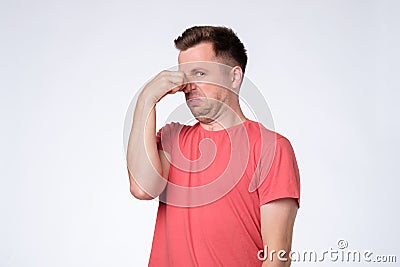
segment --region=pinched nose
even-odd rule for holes
[[[185,86],[183,90],[184,93],[186,94],[191,92],[191,91],[196,89],[196,84],[191,82],[187,82],[189,83],[185,84]]]

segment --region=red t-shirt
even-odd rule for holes
[[[168,179],[169,183],[160,198],[149,265],[158,267],[167,266],[181,267],[194,266],[262,266],[257,256],[258,251],[264,247],[261,235],[260,206],[270,201],[281,198],[296,198],[299,204],[300,190],[300,182],[299,173],[294,153],[290,143],[285,137],[269,130],[256,122],[248,120],[243,123],[221,131],[208,131],[198,123],[193,126],[182,125],[178,123],[167,124],[157,134],[158,148],[167,152],[172,157]]]

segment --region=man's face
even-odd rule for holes
[[[230,102],[235,93],[228,89],[230,87],[229,80],[230,67],[221,65],[221,60],[216,57],[211,43],[207,42],[203,42],[184,51],[181,51],[178,58],[179,66],[179,70],[184,72],[189,83],[185,87],[184,91],[188,107],[197,120],[204,122],[215,120],[227,109]]]

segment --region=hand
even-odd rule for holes
[[[186,85],[187,81],[186,77],[184,73],[180,71],[170,71],[164,70],[151,80],[143,89],[141,93],[141,97],[143,97],[147,100],[151,100],[154,104],[160,101],[165,95],[170,94],[175,94],[176,92],[183,91]]]

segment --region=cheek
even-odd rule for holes
[[[216,98],[221,101],[224,102],[227,100],[229,94],[227,90],[224,88],[218,88],[218,90],[216,90]]]
[[[223,88],[221,88],[217,86],[210,84],[204,84],[202,90],[203,92],[207,98],[219,99],[223,99],[225,94]]]

